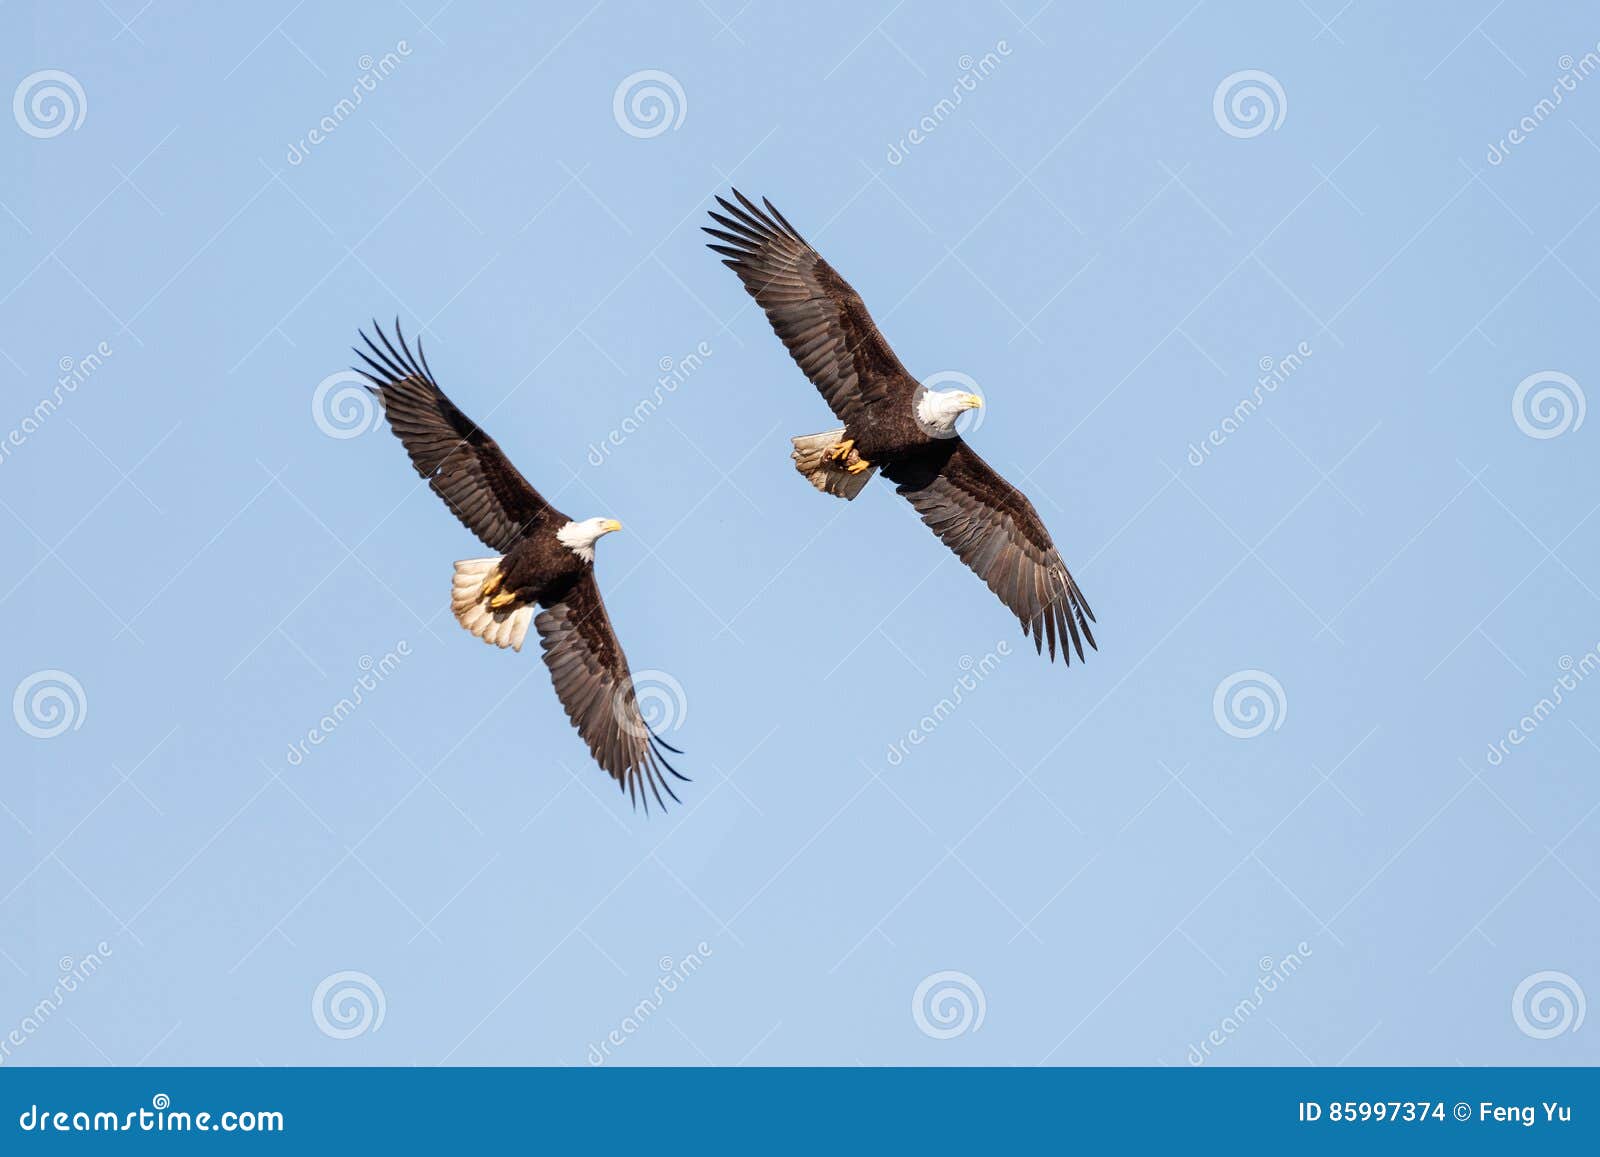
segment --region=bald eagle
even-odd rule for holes
[[[597,517],[576,522],[554,508],[526,481],[493,440],[460,411],[439,388],[419,344],[414,356],[396,321],[395,344],[373,323],[382,348],[362,331],[367,350],[354,349],[368,369],[356,368],[368,381],[417,472],[463,524],[498,554],[455,562],[451,608],[460,625],[487,643],[520,651],[531,624],[536,631],[560,702],[599,766],[649,812],[645,788],[664,807],[661,792],[678,801],[662,770],[685,782],[662,752],[682,753],[654,734],[641,714],[627,661],[609,620],[593,571],[596,540],[622,527],[615,519]]]
[[[851,501],[880,469],[939,538],[1000,597],[1041,653],[1047,640],[1053,662],[1059,638],[1064,661],[1070,665],[1072,649],[1083,660],[1083,641],[1096,648],[1090,625],[1095,618],[1031,503],[967,445],[955,428],[959,415],[982,404],[978,395],[957,390],[928,390],[908,373],[870,317],[863,301],[767,199],[764,212],[735,188],[736,205],[716,197],[724,212],[709,212],[719,228],[703,227],[718,242],[708,245],[737,274],[803,372],[818,389],[843,427],[792,439],[795,468],[820,491]]]

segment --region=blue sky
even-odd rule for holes
[[[575,1064],[604,1063],[1015,1064],[1596,1063],[1578,1011],[1599,986],[1600,520],[1594,517],[1593,318],[1600,299],[1598,27],[1562,6],[904,4],[491,6],[275,6],[243,12],[116,0],[74,13],[23,3],[0,53],[15,98],[0,168],[3,686],[15,704],[0,737],[0,1058],[6,1063]],[[989,400],[973,443],[1035,501],[1097,614],[1100,650],[1067,670],[1036,658],[1005,611],[880,482],[846,506],[794,475],[786,441],[832,420],[697,229],[717,190],[768,195],[859,291],[913,373],[965,375]],[[486,553],[416,481],[392,436],[337,399],[357,326],[396,316],[425,338],[439,381],[562,510],[621,518],[597,565],[615,625],[694,781],[666,817],[632,813],[565,723],[538,657],[485,648],[448,617],[450,562]]]

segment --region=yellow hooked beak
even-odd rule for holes
[[[964,405],[968,409],[973,409],[982,408],[983,404],[983,399],[975,394],[969,393],[963,396]]]
[[[604,522],[603,529],[607,532],[621,531],[623,527],[621,522],[614,519],[609,519]]]

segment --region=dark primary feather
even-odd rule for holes
[[[702,227],[722,244],[709,244],[739,276],[746,289],[766,313],[777,335],[841,421],[849,423],[861,420],[865,407],[893,398],[909,399],[916,385],[874,323],[860,297],[766,200],[764,212],[735,188],[739,206],[717,196],[725,213],[709,213],[722,228]]]
[[[1032,505],[1022,493],[1008,483],[960,438],[953,438],[912,459],[886,466],[884,471],[927,524],[1021,621],[1025,635],[1032,634],[1039,650],[1047,640],[1054,660],[1058,638],[1067,664],[1074,649],[1083,660],[1083,641],[1096,648],[1090,625],[1095,618]]]
[[[416,469],[463,524],[491,548],[504,554],[547,514],[564,522],[507,459],[496,443],[451,402],[432,377],[419,341],[417,355],[412,354],[396,320],[397,348],[374,321],[380,346],[362,331],[368,351],[354,350],[370,368],[356,370],[371,380],[393,431],[404,445]]]
[[[597,762],[636,800],[642,797],[647,811],[649,802],[643,791],[646,786],[663,809],[662,789],[677,803],[678,799],[661,770],[686,781],[668,762],[661,750],[678,751],[654,736],[639,710],[628,665],[610,623],[592,570],[579,579],[561,600],[550,605],[534,619],[559,700]]]

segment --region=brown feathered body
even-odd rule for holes
[[[396,322],[394,342],[380,329],[357,353],[367,365],[362,372],[381,401],[388,423],[405,448],[416,471],[461,522],[497,555],[456,561],[451,608],[464,628],[488,643],[520,650],[530,629],[535,630],[559,700],[596,762],[635,800],[675,796],[664,772],[684,780],[662,753],[679,751],[655,735],[642,716],[628,663],[611,624],[594,573],[592,546],[561,541],[562,530],[576,525],[532,487],[489,436],[446,396],[434,379],[419,341],[414,355]]]
[[[1065,661],[1096,645],[1090,627],[1094,617],[1031,502],[987,464],[958,434],[928,431],[917,415],[923,387],[905,368],[872,319],[859,295],[767,200],[760,207],[735,189],[736,204],[718,196],[722,212],[710,212],[717,226],[704,228],[718,242],[711,245],[764,311],[777,336],[844,426],[842,430],[794,439],[796,467],[821,491],[852,500],[870,477],[865,468],[882,471],[940,539],[984,582],[1018,618],[1025,633],[1054,658],[1059,644]],[[847,456],[824,467],[827,445],[854,441]]]

